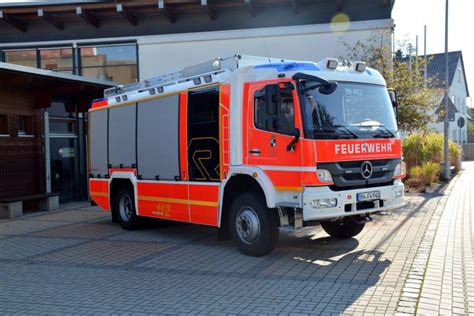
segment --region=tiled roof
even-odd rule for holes
[[[443,86],[445,77],[445,57],[444,53],[435,54],[427,55],[429,62],[427,68],[428,77],[433,77],[434,79],[433,86]],[[463,69],[464,76],[466,76],[465,71],[462,55],[462,51],[454,51],[448,53],[448,67],[449,75],[448,73],[449,82],[448,80],[449,86],[451,86],[455,76],[457,69],[458,61],[461,60],[461,65]],[[467,94],[469,97],[469,94],[466,77],[465,80]]]

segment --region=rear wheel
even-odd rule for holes
[[[130,230],[134,230],[140,228],[140,218],[137,216],[135,207],[134,196],[131,189],[123,185],[118,191],[115,197],[114,209],[115,217],[120,224],[123,229]]]
[[[245,193],[235,198],[231,205],[229,221],[229,225],[232,238],[241,252],[247,255],[254,256],[262,256],[271,252],[274,248],[279,236],[279,232],[277,219],[275,210],[268,209],[263,198],[256,194],[252,193]]]
[[[363,229],[366,223],[360,222],[353,218],[343,218],[345,219],[334,221],[329,221],[321,222],[321,226],[325,231],[327,233],[332,237],[344,239],[353,237],[359,234]]]

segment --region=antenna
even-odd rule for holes
[[[424,86],[426,89],[427,85],[427,25],[424,25],[424,63]]]
[[[269,51],[266,43],[266,39],[264,37],[263,41],[266,52],[266,56],[269,62],[270,64],[271,62],[271,60],[269,55]]]

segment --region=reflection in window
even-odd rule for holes
[[[259,129],[283,134],[292,135],[295,129],[294,110],[294,104],[292,90],[288,88],[279,88],[279,101],[277,106],[267,108],[265,98],[264,90],[258,91],[255,93],[254,106],[254,120],[255,126]]]
[[[136,65],[121,65],[123,66],[101,67],[96,67],[82,68],[82,75],[86,77],[117,82],[118,83],[128,83],[137,81],[137,69]]]
[[[80,59],[82,74],[84,76],[98,79],[109,80],[120,83],[129,83],[137,80],[137,54],[135,45],[117,45],[113,46],[105,46],[83,47],[80,48]]]
[[[23,50],[12,50],[4,51],[5,61],[5,62],[19,65],[31,67],[35,68],[37,67],[37,63],[36,50],[34,49],[27,49]]]
[[[49,122],[50,133],[55,134],[75,134],[77,133],[76,126],[76,119],[58,118],[51,118]]]
[[[40,54],[41,68],[44,69],[63,72],[72,73],[73,65],[73,57],[72,48],[56,48],[52,49],[40,49]]]

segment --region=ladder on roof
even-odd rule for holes
[[[168,86],[192,80],[200,77],[218,74],[228,70],[233,71],[240,67],[269,63],[275,63],[284,62],[285,60],[280,59],[243,55],[236,55],[225,58],[216,58],[210,61],[187,67],[182,70],[155,77],[139,82],[129,83],[131,84],[120,85],[104,90],[104,97],[107,98],[118,96],[133,91],[139,91]]]

